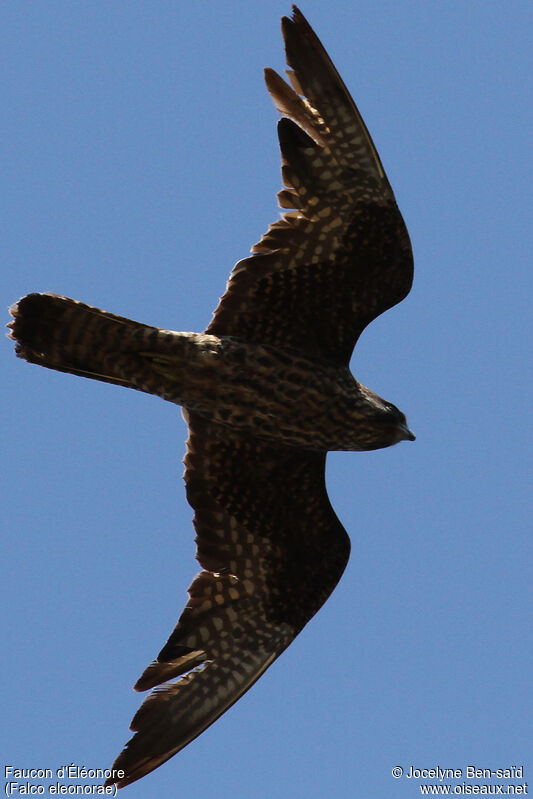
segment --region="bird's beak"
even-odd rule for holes
[[[399,435],[399,440],[407,440],[412,441],[416,440],[416,437],[412,431],[404,424],[400,424],[399,427],[400,437]]]

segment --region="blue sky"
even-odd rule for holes
[[[352,558],[340,585],[325,607],[250,692],[208,731],[158,771],[124,791],[130,799],[191,793],[219,799],[345,796],[416,797],[421,780],[392,779],[392,767],[447,768],[524,766],[524,781],[532,781],[531,742],[531,498],[525,486],[531,466],[531,292],[530,169],[529,2],[309,0],[301,6],[328,49],[368,124],[410,231],[416,259],[416,280],[409,298],[366,329],[351,363],[355,376],[404,410],[418,441],[372,453],[333,453],[328,458],[327,480],[331,501],[352,539]],[[28,291],[55,291],[141,321],[181,330],[204,329],[234,262],[244,256],[278,213],[274,197],[280,182],[274,111],[263,84],[262,67],[284,68],[278,18],[291,10],[287,2],[49,2],[1,3],[2,217],[0,288],[4,308]],[[15,359],[8,341],[2,347],[3,512],[2,761],[20,767],[108,767],[128,737],[128,724],[141,699],[129,688],[164,643],[184,604],[186,588],[196,571],[191,516],[181,480],[185,430],[178,408],[153,397],[33,367]]]

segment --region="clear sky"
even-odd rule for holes
[[[392,777],[392,767],[447,768],[524,766],[523,780],[533,782],[530,493],[525,489],[531,466],[531,119],[528,87],[531,5],[520,0],[307,0],[301,7],[328,49],[368,124],[411,234],[416,262],[415,286],[408,299],[366,329],[351,363],[355,376],[404,410],[418,441],[371,453],[333,453],[328,458],[327,482],[331,501],[352,539],[352,558],[340,585],[324,608],[250,692],[191,746],[123,794],[129,797],[196,796],[238,799],[350,797],[417,797],[422,780]],[[285,67],[278,18],[291,10],[287,2],[50,1],[2,3],[1,89],[2,213],[0,288],[4,308],[29,291],[54,291],[142,321],[181,331],[205,328],[231,268],[278,215],[274,193],[281,187],[274,111],[262,82],[263,66]],[[16,359],[7,340],[1,348],[2,528],[2,763],[23,768],[108,767],[129,736],[128,725],[141,699],[130,687],[165,642],[186,600],[185,590],[196,571],[191,516],[181,479],[186,430],[177,407],[150,396],[30,366]]]

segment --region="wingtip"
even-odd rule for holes
[[[292,18],[295,22],[298,21],[302,21],[308,24],[307,20],[302,12],[296,4],[292,4],[291,6],[292,12]]]
[[[293,4],[291,5],[292,12],[291,16],[283,16],[281,19],[283,34],[287,30],[289,31],[295,28],[300,28],[302,31],[314,33],[312,28],[307,19],[297,5]]]

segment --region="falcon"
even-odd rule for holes
[[[130,724],[135,734],[115,761],[109,783],[122,787],[149,773],[182,749],[239,699],[294,639],[334,590],[349,558],[349,538],[330,505],[325,484],[325,459],[329,450],[374,450],[414,438],[401,411],[357,381],[348,369],[352,350],[365,326],[409,294],[414,265],[408,233],[372,139],[339,74],[303,14],[294,6],[291,18],[282,18],[289,84],[271,69],[265,70],[267,88],[282,117],[278,124],[284,187],[277,196],[284,213],[252,248],[252,255],[236,264],[210,324],[203,333],[176,332],[145,325],[56,294],[28,294],[11,308],[10,334],[20,358],[46,367],[155,394],[182,407],[189,430],[184,476],[187,498],[194,511],[197,558],[202,569],[188,589],[188,601],[165,646],[135,684],[136,691],[152,689]]]

